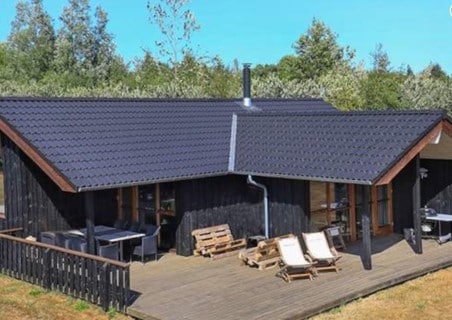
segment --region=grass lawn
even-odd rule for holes
[[[44,320],[65,319],[89,320],[94,319],[98,320],[105,319],[125,320],[131,319],[112,310],[106,313],[101,309],[85,302],[71,298],[65,295],[54,292],[47,292],[40,287],[32,285],[22,281],[18,281],[4,275],[0,275],[0,319],[17,320]]]
[[[395,319],[399,320],[406,319],[452,319],[452,268],[448,268],[405,283],[389,289],[381,291],[368,297],[352,302],[344,306],[331,310],[331,311],[312,318],[312,320],[327,320],[364,319],[368,320],[379,319]]]

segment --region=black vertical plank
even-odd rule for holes
[[[52,276],[53,273],[51,269],[51,253],[50,249],[46,248],[44,252],[43,257],[43,263],[44,271],[42,275],[43,277],[43,287],[47,289],[47,290],[51,290],[52,288],[51,284]]]
[[[95,249],[94,226],[94,201],[93,192],[86,192],[84,195],[84,203],[86,219],[86,227],[87,231],[86,234],[88,245],[88,246],[87,250],[89,254],[95,254]]]
[[[92,260],[91,263],[91,274],[92,280],[91,284],[92,300],[93,303],[97,304],[99,303],[99,299],[98,284],[99,284],[98,277],[98,262],[97,262],[94,260]]]
[[[421,226],[421,222],[420,209],[421,205],[420,192],[420,159],[419,154],[415,157],[415,175],[416,173],[414,184],[412,189],[413,207],[413,222],[415,242],[414,243],[414,251],[419,254],[423,254],[422,253]]]
[[[79,294],[81,299],[90,301],[89,300],[89,297],[87,297],[86,283],[88,283],[87,278],[88,274],[87,263],[86,264],[87,259],[86,258],[82,258],[81,260],[80,258],[80,281],[79,286],[80,294]]]
[[[117,309],[118,293],[118,289],[117,285],[118,279],[118,275],[117,277],[118,272],[117,267],[113,266],[110,266],[110,271],[108,275],[107,273],[107,277],[110,277],[109,288],[110,286],[109,293],[110,299],[109,299],[112,305],[115,309]]]
[[[100,288],[99,292],[100,298],[100,304],[104,311],[107,311],[108,309],[109,296],[108,291],[108,284],[107,282],[109,281],[108,268],[109,264],[105,263],[101,266],[100,270]]]
[[[124,308],[123,312],[127,308],[129,299],[130,291],[130,270],[128,265],[124,270]]]
[[[361,259],[365,270],[372,270],[371,251],[371,229],[370,224],[371,226],[370,207],[369,203],[370,187],[368,186],[364,186],[362,194],[362,230],[362,250]]]
[[[117,268],[118,276],[118,283],[117,296],[118,306],[118,310],[122,311],[124,308],[125,307],[124,302],[124,275],[123,268]]]

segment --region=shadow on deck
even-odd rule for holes
[[[199,257],[183,257],[172,254],[166,254],[157,262],[150,262],[143,266],[139,263],[134,263],[131,268],[131,286],[134,291],[140,293],[128,309],[130,315],[142,319],[283,319],[304,318],[324,311],[355,299],[436,270],[452,265],[452,241],[439,246],[434,240],[423,240],[424,254],[416,255],[400,235],[392,235],[387,237],[372,240],[373,253],[372,258],[373,270],[367,271],[363,269],[359,255],[360,247],[359,243],[349,247],[338,264],[343,269],[338,273],[322,273],[311,282],[307,280],[298,280],[288,284],[275,276],[277,269],[261,271],[241,265],[236,256],[213,261]]]

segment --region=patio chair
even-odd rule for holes
[[[427,217],[430,216],[434,216],[437,214],[435,210],[431,208],[430,208],[425,207],[420,209],[421,221],[421,237],[425,239],[430,239],[437,238],[437,237],[434,233],[434,231],[437,227],[437,221],[433,220],[428,220]]]
[[[303,233],[302,236],[307,249],[307,253],[312,260],[317,263],[315,268],[319,271],[326,270],[333,270],[338,272],[340,268],[336,264],[337,260],[341,258],[334,247],[330,247],[327,240],[326,236],[324,232],[315,232],[313,233]]]
[[[317,274],[312,262],[307,260],[303,254],[298,238],[294,236],[276,240],[279,251],[281,255],[280,260],[280,269],[276,275],[277,276],[290,283],[292,279],[299,278],[308,278],[312,281],[313,275]]]
[[[81,251],[79,252],[87,253],[87,241],[84,239],[79,237],[69,236],[65,241],[65,248],[76,251]]]
[[[65,233],[61,232],[56,232],[55,235],[55,244],[56,246],[65,247],[65,241],[66,241],[68,237]]]
[[[157,261],[158,255],[158,248],[157,244],[158,238],[158,234],[160,230],[160,227],[157,227],[152,234],[146,235],[147,236],[141,238],[141,244],[134,247],[132,252],[132,256],[137,255],[141,256],[141,260],[143,264],[144,262],[144,257],[148,255],[154,255],[156,261]]]
[[[145,233],[147,235],[158,235],[159,232],[161,227],[151,224],[146,224],[140,231]]]
[[[98,246],[98,255],[102,257],[114,260],[118,260],[119,252],[118,244],[116,243],[112,243],[114,244],[102,245]]]
[[[114,223],[113,227],[117,229],[122,229],[124,224],[124,220],[120,219],[117,219]]]
[[[134,232],[138,232],[138,231],[140,228],[140,224],[137,222],[133,222],[129,228],[127,229],[130,231]]]
[[[45,231],[47,232],[41,232],[40,235],[40,242],[47,244],[54,245],[55,245],[55,241],[56,235],[54,232]]]

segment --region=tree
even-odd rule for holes
[[[105,11],[98,5],[95,12],[96,24],[92,28],[93,44],[91,57],[92,61],[90,62],[94,69],[98,78],[104,80],[109,78],[113,62],[117,67],[123,61],[115,58],[115,48],[112,35],[107,31],[108,17]]]
[[[413,76],[414,74],[414,73],[410,65],[407,65],[406,70],[406,75],[409,76]]]
[[[441,66],[437,63],[430,63],[421,73],[423,76],[438,80],[447,81],[448,79],[446,72],[444,72]]]
[[[313,78],[317,78],[331,70],[339,64],[343,63],[347,63],[354,58],[354,51],[348,47],[344,48],[337,43],[337,35],[327,26],[321,21],[314,19],[306,34],[301,35],[300,37],[293,46],[299,58],[299,66],[298,66],[302,79]]]
[[[16,15],[12,23],[12,28],[8,38],[8,46],[14,56],[11,60],[13,64],[13,69],[21,76],[37,80],[42,78],[51,67],[54,53],[55,38],[55,34],[50,15],[43,9],[42,0],[31,0],[29,1],[20,1],[16,6]]]
[[[361,82],[361,91],[363,96],[365,109],[395,109],[404,107],[402,96],[402,86],[405,76],[399,73],[393,73],[389,72],[385,73],[380,73],[376,71],[370,71],[365,80]]]
[[[252,71],[253,75],[260,78],[264,78],[268,76],[273,73],[277,73],[278,69],[278,66],[273,64],[257,64],[253,69]]]
[[[62,25],[58,33],[56,44],[56,52],[55,65],[58,72],[62,74],[64,82],[77,86],[90,86],[103,83],[110,78],[112,68],[114,63],[116,70],[122,61],[115,54],[115,47],[113,41],[113,37],[107,30],[108,18],[106,12],[101,7],[97,7],[94,14],[95,24],[93,24],[91,14],[89,0],[69,0],[69,5],[64,8],[60,18]]]
[[[163,39],[154,43],[158,47],[160,56],[168,62],[173,69],[173,75],[177,80],[178,74],[178,68],[182,57],[192,54],[190,45],[192,34],[200,28],[192,11],[185,8],[189,4],[189,0],[160,0],[159,3],[148,2],[147,7],[151,15],[150,19],[151,23],[156,24],[162,35]]]
[[[410,108],[417,109],[442,108],[447,110],[450,114],[452,111],[452,80],[446,81],[429,77],[426,77],[422,74],[409,76],[404,82],[402,86],[402,92],[405,105]]]
[[[371,56],[373,60],[373,70],[379,73],[385,73],[389,71],[389,66],[390,64],[389,57],[386,51],[383,50],[383,45],[379,42],[376,46],[375,51],[371,52]]]
[[[140,88],[143,88],[147,86],[155,86],[162,83],[167,81],[169,79],[170,71],[168,66],[156,60],[149,51],[145,51],[144,57],[135,61],[135,71],[134,73],[136,81],[136,85]]]
[[[305,75],[304,75],[301,67],[301,63],[299,57],[291,55],[287,55],[283,57],[282,57],[278,63],[277,67],[278,75],[281,79],[288,80],[302,79]]]
[[[366,104],[361,94],[361,85],[366,79],[367,74],[363,66],[353,69],[346,66],[341,66],[332,70],[320,78],[319,82],[324,90],[323,93],[322,98],[341,110],[359,110]]]

